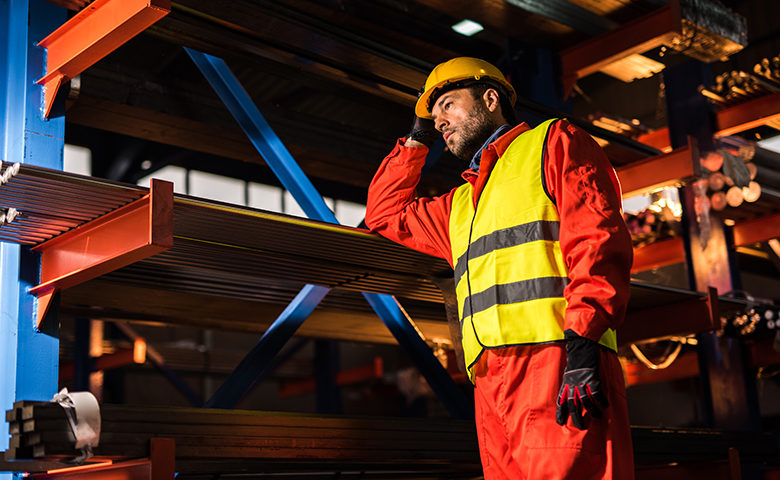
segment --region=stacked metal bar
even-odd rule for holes
[[[354,292],[364,291],[393,294],[425,302],[442,302],[438,289],[424,278],[427,274],[449,269],[445,261],[412,251],[364,230],[334,225],[176,194],[174,201],[174,248],[117,272],[115,280],[150,284],[163,283],[163,288],[254,300],[287,302],[306,282]],[[148,192],[146,188],[31,166],[5,164],[0,171],[0,210],[13,213],[13,221],[0,225],[0,239],[34,246],[142,197]]]
[[[753,72],[747,72],[734,70],[720,74],[715,79],[715,84],[708,89],[703,86],[699,88],[700,93],[706,97],[714,104],[722,107],[734,105],[755,98],[764,96],[773,93],[780,92],[780,57],[775,57],[771,59],[765,58],[753,67]]]
[[[101,405],[102,431],[99,445],[92,450],[98,458],[124,459],[149,456],[149,439],[158,437],[175,439],[177,468],[184,468],[187,461],[236,460],[359,462],[404,466],[430,463],[443,464],[478,464],[477,441],[473,423],[446,419],[354,418],[338,416],[320,416],[252,411],[116,405]],[[11,435],[11,445],[5,454],[6,461],[19,460],[60,461],[76,455],[75,442],[63,410],[58,404],[42,402],[18,402],[6,414]]]
[[[0,240],[32,245],[40,243],[109,212],[143,196],[147,192],[143,188],[42,168],[4,162],[0,162],[0,205],[6,213],[12,211],[16,213],[11,221],[6,217],[0,227]]]

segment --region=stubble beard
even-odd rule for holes
[[[496,130],[501,125],[490,119],[489,112],[482,102],[476,102],[470,113],[468,118],[461,126],[457,127],[459,137],[456,142],[450,148],[451,153],[468,164],[485,142]]]

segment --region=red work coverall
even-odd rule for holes
[[[475,411],[480,453],[486,479],[633,479],[633,458],[623,375],[615,353],[602,350],[600,376],[610,404],[602,419],[591,419],[589,429],[580,431],[570,423],[562,427],[555,422],[556,401],[566,360],[564,342],[493,349],[484,351],[475,367]],[[588,134],[565,121],[552,123],[547,140],[544,178],[547,190],[556,203],[560,219],[560,246],[569,271],[569,283],[564,292],[567,304],[563,327],[595,341],[609,328],[616,329],[623,320],[629,295],[629,279],[632,256],[631,240],[621,215],[619,187],[615,173],[602,150]],[[416,189],[427,152],[426,147],[404,147],[404,139],[399,139],[394,149],[382,162],[369,188],[366,221],[369,228],[392,240],[416,250],[446,259],[453,265],[448,228],[453,192],[430,198],[417,198]],[[482,191],[496,161],[516,137],[530,128],[522,123],[504,134],[482,152],[479,173],[469,168],[462,177],[474,186],[475,201]]]

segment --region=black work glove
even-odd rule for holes
[[[415,116],[410,133],[407,138],[417,141],[430,148],[440,135],[440,134],[435,128],[434,120],[425,119]]]
[[[562,380],[562,384],[557,401],[556,421],[560,425],[565,425],[570,414],[575,427],[582,430],[586,428],[589,421],[584,415],[588,413],[595,418],[601,418],[603,409],[609,405],[600,381],[599,371],[600,348],[597,342],[580,336],[573,331],[569,329],[564,332],[566,341],[567,363]]]

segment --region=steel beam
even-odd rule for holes
[[[170,438],[151,438],[149,442],[149,457],[140,459],[114,463],[110,460],[104,463],[76,466],[50,470],[45,473],[31,475],[30,478],[37,480],[170,480],[176,477],[175,464],[175,441]]]
[[[719,337],[713,333],[697,334],[700,369],[703,386],[702,410],[708,423],[718,427],[739,430],[758,430],[760,426],[755,378],[746,368],[742,340]],[[682,226],[690,289],[702,291],[713,287],[724,293],[740,289],[740,279],[734,263],[733,242],[720,219],[713,215],[699,215],[696,206],[703,194],[694,184],[681,188],[680,195],[683,209]],[[695,136],[702,151],[713,149],[712,107],[698,91],[700,85],[708,85],[713,80],[711,68],[702,62],[690,61],[665,69],[664,79],[671,146],[677,148],[687,144],[687,136]]]
[[[46,49],[46,74],[37,81],[44,87],[43,116],[48,117],[58,90],[61,84],[71,79],[104,57],[170,12],[170,0],[95,0],[37,44]]]
[[[746,101],[737,105],[721,109],[716,112],[716,136],[721,137],[732,135],[775,122],[780,121],[780,92],[776,92],[768,95]]]
[[[634,254],[631,272],[634,273],[684,262],[685,260],[685,252],[682,238],[677,237],[659,241],[640,247],[634,249]]]
[[[625,367],[626,385],[629,387],[637,385],[674,381],[681,379],[696,377],[700,374],[699,369],[698,357],[696,352],[681,353],[675,361],[665,369],[652,370],[641,363],[626,363]]]
[[[142,337],[135,332],[130,326],[122,322],[113,322],[115,327],[126,337],[134,342],[134,347],[140,341],[144,342],[145,348],[145,356],[179,392],[183,397],[187,399],[192,406],[199,407],[203,406],[203,400],[177,373],[166,364],[164,359],[155,348],[145,343]]]
[[[30,289],[30,293],[37,295],[39,300],[37,318],[39,326],[43,320],[54,295],[57,291],[73,286],[173,247],[173,183],[154,179],[151,184],[149,194],[138,200],[34,247],[33,250],[41,253],[41,269],[40,284]]]
[[[613,62],[620,60],[633,54],[640,54],[667,43],[682,32],[682,18],[678,1],[672,0],[668,5],[608,32],[561,51],[562,76],[564,87],[564,96],[567,97],[577,79],[592,74]]]
[[[61,169],[64,144],[64,118],[58,117],[46,122],[40,114],[39,103],[42,93],[35,80],[44,74],[43,50],[35,47],[34,43],[65,20],[68,11],[41,0],[0,0],[0,156],[4,160]],[[49,400],[57,390],[57,374],[59,358],[58,324],[50,325],[46,332],[37,331],[32,320],[35,300],[26,290],[37,282],[39,265],[34,255],[18,246],[2,242],[0,246],[0,373],[0,409],[7,409],[18,399]],[[8,436],[0,439],[0,450],[7,446]],[[8,478],[8,475],[0,473],[0,478]]]
[[[675,303],[628,312],[624,323],[618,331],[618,345],[624,345],[643,340],[675,335],[680,336],[704,332],[711,332],[720,328],[720,318],[717,291],[711,287],[706,294],[702,294],[693,298]]]
[[[306,285],[295,298],[279,316],[250,351],[242,360],[230,376],[204,406],[210,408],[232,408],[252,386],[258,377],[271,362],[274,357],[294,334],[298,328],[330,290],[324,286]]]
[[[652,157],[616,169],[623,193],[623,198],[628,198],[642,194],[665,187],[682,184],[689,180],[701,176],[701,169],[697,145],[695,140],[689,137],[688,145],[674,150],[672,152]]]
[[[345,386],[358,383],[375,380],[382,380],[384,373],[382,357],[375,357],[372,363],[362,366],[339,371],[335,375],[335,382],[336,386]],[[316,378],[308,378],[304,379],[285,381],[280,385],[278,393],[280,398],[284,398],[309,393],[315,391],[318,387]]]
[[[309,218],[338,224],[336,217],[263,117],[247,93],[222,59],[192,49],[184,48],[207,79],[223,102],[282,183],[293,196]],[[453,416],[463,418],[470,416],[473,412],[465,397],[422,338],[419,332],[394,298],[386,295],[362,293],[402,347],[410,354],[415,364]],[[223,386],[225,390],[235,390],[233,395],[222,394],[218,391],[213,400],[218,397],[219,401],[238,401],[234,393],[246,391],[262,367],[248,365],[244,360],[239,367]],[[329,290],[308,285],[297,296],[302,303],[308,294],[324,296]],[[275,342],[269,342],[274,354],[282,347]],[[262,338],[256,347],[259,351],[264,349]],[[210,406],[216,406],[217,401],[210,401]],[[243,384],[232,386],[234,380]]]
[[[651,132],[640,135],[637,139],[639,142],[656,148],[666,153],[668,153],[672,151],[668,127],[662,127]]]
[[[764,242],[774,238],[780,238],[780,215],[778,213],[737,223],[733,228],[734,246],[744,246],[760,242]]]

